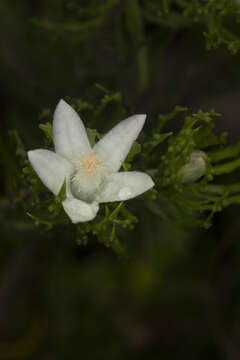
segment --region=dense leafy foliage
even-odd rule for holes
[[[239,203],[240,195],[240,182],[226,185],[219,183],[218,177],[227,173],[231,173],[240,166],[238,155],[240,151],[239,144],[226,146],[226,133],[215,135],[213,131],[215,124],[215,119],[221,115],[212,110],[206,113],[201,111],[192,115],[186,115],[182,121],[182,127],[176,134],[172,132],[164,132],[164,128],[177,116],[182,117],[187,108],[176,106],[173,111],[165,115],[159,115],[154,128],[150,134],[145,133],[141,140],[141,144],[135,141],[129,154],[122,166],[123,170],[138,169],[148,172],[154,178],[155,188],[149,191],[138,199],[123,203],[115,203],[107,205],[102,205],[101,210],[97,218],[90,222],[72,226],[76,227],[76,240],[78,244],[85,244],[95,238],[107,247],[111,246],[119,253],[123,254],[124,250],[117,236],[121,229],[133,229],[138,220],[129,208],[133,208],[141,200],[155,216],[161,216],[164,220],[180,222],[186,226],[198,226],[209,227],[214,213],[222,211],[224,207],[234,203]],[[24,147],[17,133],[14,131],[10,133],[10,141],[16,146],[15,157],[11,161],[16,164],[14,184],[10,185],[14,195],[17,190],[18,206],[22,206],[26,213],[35,223],[49,230],[56,225],[68,225],[70,221],[63,210],[61,204],[65,197],[65,184],[57,197],[53,196],[41,183],[27,159]],[[128,111],[123,105],[120,93],[112,93],[98,84],[99,89],[103,94],[100,104],[92,105],[87,100],[67,98],[79,112],[86,114],[88,124],[94,124],[99,116],[112,116],[115,120]],[[188,165],[192,152],[201,150],[206,167],[203,176],[187,183],[183,182],[179,172],[192,174]],[[52,113],[51,109],[45,109],[40,117],[46,121],[38,126],[44,132],[44,140],[46,148],[53,149],[52,128],[51,122]],[[88,128],[88,136],[92,145],[102,136],[96,129]],[[113,104],[112,112],[108,111]],[[194,171],[198,171],[198,165]]]

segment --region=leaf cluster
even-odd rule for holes
[[[239,31],[240,7],[238,1],[230,0],[195,0],[191,1],[183,0],[164,0],[159,3],[153,0],[151,0],[144,3],[145,9],[145,15],[148,20],[156,25],[164,26],[176,30],[192,27],[196,24],[200,25],[202,29],[202,33],[205,37],[207,50],[214,49],[221,45],[225,45],[232,54],[237,53],[240,47],[240,35]]]
[[[33,220],[35,224],[47,230],[52,229],[55,225],[74,226],[76,231],[76,240],[78,244],[87,244],[91,239],[114,249],[120,254],[124,253],[120,238],[123,231],[133,229],[138,220],[130,208],[137,211],[139,199],[146,205],[147,210],[167,221],[179,222],[185,225],[210,227],[213,215],[229,205],[240,202],[240,181],[232,184],[223,175],[232,173],[240,167],[239,155],[240,151],[240,144],[227,146],[226,132],[215,136],[214,132],[215,120],[220,115],[213,110],[206,112],[199,111],[193,115],[185,114],[188,108],[177,106],[169,114],[159,115],[152,132],[141,136],[141,144],[135,141],[122,167],[122,171],[137,169],[148,173],[154,178],[155,188],[140,196],[137,201],[133,200],[126,203],[110,203],[101,207],[97,217],[91,222],[75,225],[71,224],[61,205],[66,196],[66,184],[64,184],[58,196],[53,196],[41,183],[28,161],[24,147],[17,133],[13,131],[10,135],[11,142],[15,144],[15,155],[13,156],[17,181],[15,188],[11,191],[18,193],[18,206]],[[122,103],[121,94],[109,91],[98,84],[97,89],[103,94],[98,104],[93,104],[83,99],[66,99],[79,111],[85,113],[87,124],[95,124],[100,115],[104,117],[111,116],[116,124],[122,118],[122,114],[127,114],[128,110]],[[204,155],[203,157],[206,169],[202,177],[186,184],[182,180],[180,174],[182,170],[187,171],[188,167],[186,167],[194,151],[201,151]],[[52,111],[48,109],[42,112],[40,118],[45,119],[45,123],[39,125],[44,135],[45,141],[42,147],[53,149],[52,127],[50,120]],[[171,120],[178,116],[183,122],[179,132],[164,131],[164,128],[171,127]],[[92,145],[101,138],[102,134],[92,127],[87,127],[87,134]],[[218,181],[223,178],[223,183]]]
[[[211,224],[214,213],[222,211],[224,207],[234,203],[239,203],[239,194],[238,194],[240,183],[228,184],[219,184],[218,179],[221,175],[233,173],[240,165],[239,157],[240,148],[239,143],[229,146],[226,145],[226,132],[216,136],[213,131],[215,123],[215,118],[221,116],[213,110],[205,113],[200,110],[195,114],[186,116],[181,129],[177,134],[167,133],[160,133],[154,132],[159,136],[168,137],[168,143],[162,154],[162,149],[155,149],[161,159],[155,170],[154,177],[158,193],[157,200],[154,205],[149,202],[148,206],[153,212],[165,219],[171,218],[191,226],[201,226],[208,228]],[[202,150],[206,170],[204,176],[199,180],[185,185],[180,176],[180,170],[188,171],[188,167],[184,165],[188,165],[192,152]],[[171,119],[179,113],[187,109],[180,107],[176,107],[171,113],[160,117],[158,125],[155,130],[161,130],[164,125]],[[229,181],[224,178],[224,182]]]

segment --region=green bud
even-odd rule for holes
[[[201,178],[206,172],[206,163],[203,157],[207,157],[205,153],[199,150],[194,150],[191,155],[189,162],[182,166],[178,172],[178,178],[181,180],[182,184],[186,184],[194,182]]]

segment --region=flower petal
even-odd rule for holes
[[[122,121],[106,134],[94,147],[94,151],[97,156],[103,161],[105,166],[112,172],[117,172],[120,168],[122,163],[126,157],[131,148],[133,142],[138,136],[144,124],[147,115],[134,115]]]
[[[103,189],[99,194],[96,199],[97,202],[103,202],[122,201],[130,199],[135,197],[143,193],[148,190],[154,186],[154,184],[150,176],[144,173],[140,172],[121,172],[112,174],[108,177],[108,181]]]
[[[47,150],[41,149],[36,149],[38,150],[28,151],[28,157],[30,162],[33,168],[45,186],[50,190],[56,195],[58,194],[64,182],[65,178],[68,178],[74,170],[73,165],[69,161],[55,153]]]
[[[86,222],[92,220],[96,215],[99,209],[99,205],[95,202],[91,204],[85,202],[77,199],[75,198],[66,198],[68,199],[64,200],[62,204],[65,211],[73,223]]]
[[[53,136],[55,147],[55,151],[59,154],[70,160],[77,157],[83,153],[88,154],[91,152],[91,147],[87,135],[85,128],[79,116],[75,110],[63,100],[60,100],[56,108],[54,113],[53,128]]]

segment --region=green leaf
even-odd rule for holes
[[[213,174],[215,175],[219,175],[233,172],[236,169],[240,167],[240,158],[239,158],[235,160],[230,162],[215,166],[213,166]]]
[[[101,135],[100,135],[98,131],[95,129],[86,128],[87,135],[91,146],[92,148],[95,145],[96,141],[100,139],[103,136]]]
[[[147,200],[146,203],[147,208],[155,215],[159,217],[164,220],[168,220],[168,218],[166,214],[162,209],[160,205],[155,201]]]
[[[13,142],[15,146],[16,150],[16,156],[22,158],[20,159],[25,160],[27,157],[27,155],[22,141],[17,131],[18,130],[10,130],[8,134],[11,142]]]
[[[47,229],[45,230],[50,230],[53,226],[53,225],[50,221],[43,219],[40,218],[31,214],[32,213],[27,212],[27,214],[34,222],[36,226],[42,225]]]
[[[93,117],[93,123],[95,123],[99,118],[102,114],[108,105],[113,102],[120,103],[121,99],[121,95],[118,91],[117,93],[107,94],[105,94],[101,101],[99,106],[98,106],[94,112]]]
[[[52,124],[49,122],[45,123],[47,124],[39,124],[39,128],[43,131],[46,137],[50,144],[53,144],[53,137]]]
[[[154,131],[155,132],[159,133],[166,124],[168,122],[174,118],[179,113],[187,111],[187,108],[185,107],[179,106],[175,106],[175,108],[170,113],[163,115],[159,115],[159,120],[157,126]]]
[[[155,132],[150,138],[150,139],[145,142],[143,146],[144,152],[144,156],[149,156],[149,155],[154,149],[156,147],[167,139],[167,138],[173,134],[172,132],[159,134]]]
[[[222,185],[214,184],[208,184],[201,190],[209,194],[215,194],[220,195],[237,193],[240,192],[240,183],[235,183],[233,184]]]
[[[208,152],[208,156],[212,162],[216,162],[215,163],[228,158],[236,157],[240,152],[240,142],[235,144],[213,152]]]
[[[62,210],[62,203],[66,198],[66,180],[65,180],[58,195],[54,197],[54,199],[48,207],[48,209],[55,217],[59,215],[59,214]]]
[[[44,108],[40,114],[40,119],[50,119],[48,120],[52,119],[53,115],[52,116],[52,112],[50,108]]]
[[[134,141],[130,150],[129,154],[127,156],[126,160],[124,161],[129,162],[133,161],[134,157],[141,152],[141,145],[136,141]]]
[[[141,145],[136,141],[134,141],[130,151],[127,157],[123,163],[122,162],[122,166],[124,170],[125,171],[126,171],[130,170],[132,165],[131,163],[134,159],[135,156],[141,152]]]

